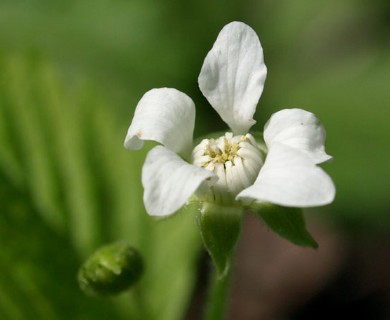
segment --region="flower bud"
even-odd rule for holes
[[[125,242],[117,242],[100,248],[89,257],[81,267],[78,274],[78,281],[81,289],[88,295],[100,295],[117,294],[127,289],[139,280],[143,272],[144,267],[142,258],[138,251]]]

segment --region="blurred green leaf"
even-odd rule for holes
[[[44,62],[35,58],[2,54],[0,58],[0,196],[1,203],[0,244],[0,291],[4,297],[0,299],[0,309],[6,319],[18,319],[26,317],[37,319],[123,318],[140,319],[181,319],[186,309],[194,281],[194,264],[199,248],[199,238],[194,220],[196,215],[191,212],[166,221],[157,221],[147,216],[142,204],[141,169],[146,151],[132,153],[125,150],[122,144],[126,132],[113,110],[92,87],[83,82],[67,84]],[[129,294],[124,294],[115,299],[98,301],[83,296],[77,285],[76,274],[81,262],[100,245],[114,240],[126,240],[139,249],[145,259],[145,275]]]

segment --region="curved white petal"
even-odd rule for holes
[[[229,126],[235,134],[244,134],[248,132],[250,127],[255,123],[253,116],[259,99],[263,90],[266,74],[266,67],[264,63],[263,52],[260,42],[254,30],[242,22],[232,22],[224,27],[219,34],[217,39],[213,47],[209,52],[206,57],[198,79],[200,89],[209,102],[222,118]]]
[[[140,149],[143,145],[143,140],[152,140],[161,143],[169,149],[175,152],[188,152],[192,147],[192,143],[195,118],[195,106],[192,100],[185,94],[175,89],[169,88],[161,88],[159,89],[153,89],[145,93],[137,105],[133,119],[128,131],[124,144],[126,148],[131,150]]]
[[[266,124],[264,130],[264,139],[269,149],[271,149],[273,144],[277,143],[281,143],[299,150],[309,155],[317,164],[331,159],[332,157],[326,154],[324,146],[326,136],[325,129],[314,114],[301,109],[284,109],[272,115],[270,119]]]
[[[184,205],[188,199],[199,187],[204,181],[215,182],[217,178],[212,172],[188,163],[183,160],[173,152],[162,146],[157,146],[150,151],[147,156],[142,171],[142,182],[144,189],[144,201],[146,210],[150,216],[166,216],[174,213]]]
[[[310,207],[328,204],[333,201],[335,194],[335,187],[329,176],[319,167],[306,154],[282,144],[275,144],[269,151],[264,165],[261,169],[258,177],[254,184],[241,192],[236,198],[240,200],[249,200],[265,201],[284,206],[293,207]]]

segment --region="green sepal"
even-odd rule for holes
[[[200,229],[203,242],[212,259],[217,270],[218,276],[219,279],[223,278],[229,270],[231,257],[234,251],[240,233],[243,209],[239,207],[226,207],[214,204],[215,203],[204,203],[198,217],[198,222]]]
[[[292,208],[279,206],[268,203],[255,203],[250,206],[251,210],[258,214],[267,226],[273,231],[282,237],[299,246],[305,247],[318,248],[318,244],[307,230],[306,227],[302,209],[298,208]]]
[[[81,267],[78,274],[79,287],[88,295],[104,295],[117,294],[127,289],[138,281],[143,273],[143,260],[138,251],[125,242],[117,242],[100,248],[89,257]]]
[[[187,203],[172,215],[173,216],[184,214],[192,214],[195,212],[200,212],[203,204],[199,199],[194,196],[188,200]]]

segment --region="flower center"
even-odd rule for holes
[[[216,139],[203,139],[200,144],[195,147],[192,153],[193,164],[211,171],[215,173],[219,178],[217,182],[211,187],[212,191],[213,201],[224,203],[232,202],[238,193],[254,183],[263,164],[263,156],[254,138],[251,134],[233,136],[232,132]]]

